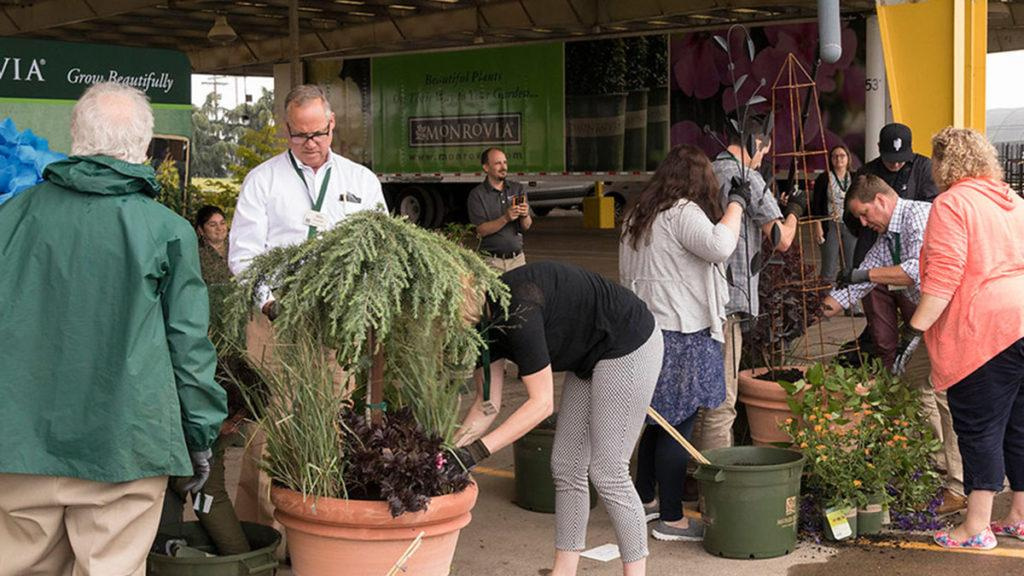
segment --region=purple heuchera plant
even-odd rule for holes
[[[341,424],[341,442],[345,445],[346,461],[344,480],[348,499],[387,500],[391,516],[396,517],[406,512],[414,512],[427,509],[431,497],[459,492],[470,483],[469,473],[458,467],[444,467],[449,456],[440,436],[429,433],[416,423],[411,410],[404,408],[391,413],[385,413],[381,425],[373,427],[361,410],[343,410],[339,417]]]

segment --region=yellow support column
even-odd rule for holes
[[[911,127],[915,134],[915,151],[930,156],[930,137],[945,126],[969,127],[985,132],[985,62],[987,46],[987,0],[878,0],[877,10],[890,96],[894,119]]]
[[[613,198],[605,197],[603,193],[604,185],[604,181],[597,181],[595,184],[595,195],[583,198],[583,224],[585,228],[611,229],[615,227],[615,216],[614,211],[615,207]]]

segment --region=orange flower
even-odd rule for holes
[[[854,479],[853,482],[854,487],[858,487],[858,488],[862,485],[862,481],[858,479]]]
[[[810,421],[814,421],[816,418],[816,417],[813,413],[806,418]]]
[[[791,418],[787,418],[784,423],[788,425],[793,423],[793,419]]]
[[[873,414],[873,411],[869,409],[865,409],[864,411],[864,415],[867,416],[869,416]]]
[[[803,442],[800,444],[800,448],[802,449],[806,449],[808,447],[808,443],[807,442]]]
[[[822,425],[815,425],[814,428],[813,428],[815,432],[821,432],[823,428]]]
[[[815,446],[815,449],[820,451],[826,449],[826,446],[822,444],[820,444]]]

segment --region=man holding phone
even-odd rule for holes
[[[470,192],[467,203],[467,208],[470,221],[476,228],[476,233],[480,241],[479,248],[486,262],[501,273],[526,265],[523,249],[523,233],[533,225],[525,190],[520,183],[507,179],[508,165],[506,156],[501,149],[492,147],[483,151],[481,155],[482,170],[486,175],[485,180]]]

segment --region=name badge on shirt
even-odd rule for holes
[[[304,216],[303,221],[304,225],[315,228],[319,231],[327,229],[329,225],[326,215],[318,211],[310,210]]]
[[[348,192],[345,192],[340,195],[339,200],[345,202],[357,204],[361,204],[362,201],[360,197]]]

